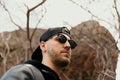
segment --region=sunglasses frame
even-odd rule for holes
[[[71,49],[74,49],[77,45],[75,41],[71,39],[69,40],[62,34],[58,34],[56,40],[62,44],[66,43],[66,41],[68,41],[71,47]]]

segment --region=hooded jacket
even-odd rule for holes
[[[6,72],[1,78],[0,80],[60,80],[59,76],[52,70],[48,67],[42,64],[38,61],[32,60],[25,62],[25,64],[21,64],[13,67]]]

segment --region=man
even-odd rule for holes
[[[63,69],[70,63],[71,55],[71,49],[73,49],[78,45],[71,39],[71,35],[69,30],[65,27],[59,27],[55,28],[50,28],[44,33],[43,34],[40,38],[40,43],[39,45],[33,53],[32,58],[32,59],[24,63],[25,64],[18,65],[12,68],[5,73],[1,79],[2,80],[63,80],[60,76],[62,72]]]

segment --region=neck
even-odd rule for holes
[[[59,75],[60,74],[62,69],[54,64],[48,59],[44,59],[42,60],[42,64],[43,64],[47,66],[54,71]]]

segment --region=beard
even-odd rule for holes
[[[67,65],[71,62],[67,60],[57,60],[57,59],[52,62],[57,66],[61,68],[63,68],[67,66],[69,66]]]
[[[68,66],[69,62],[70,64],[71,55],[69,54],[64,53],[64,51],[59,52],[55,50],[49,50],[49,52],[48,52],[52,62],[53,62],[54,65],[60,68],[64,68],[64,67]],[[51,53],[51,51],[52,51],[52,52]]]
[[[60,68],[63,68],[69,65],[71,57],[69,54],[69,56],[64,54],[56,55],[58,54],[50,56],[52,57],[52,60],[53,64]]]

